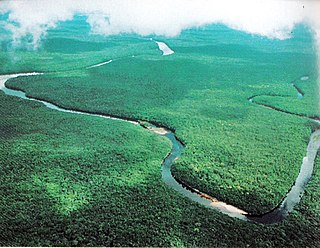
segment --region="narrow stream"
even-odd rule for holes
[[[294,82],[292,85],[295,89],[297,92],[298,99],[302,99],[304,97],[304,93]]]
[[[215,209],[231,217],[263,224],[271,224],[280,222],[292,211],[295,205],[299,202],[305,187],[312,175],[315,158],[320,145],[320,130],[315,131],[311,136],[307,150],[307,154],[303,161],[299,174],[294,185],[281,203],[274,209],[267,213],[258,216],[250,214],[236,207],[220,201],[187,185],[183,182],[174,178],[171,172],[171,168],[174,161],[178,159],[184,149],[184,145],[179,140],[172,131],[167,128],[139,120],[110,115],[91,113],[83,111],[75,111],[70,109],[66,109],[52,103],[31,97],[29,97],[22,91],[10,89],[5,86],[5,82],[11,78],[22,76],[29,76],[40,75],[41,73],[32,72],[34,73],[26,73],[6,75],[0,75],[0,88],[5,94],[43,103],[47,107],[51,109],[63,112],[93,116],[127,122],[136,125],[138,125],[166,138],[171,142],[172,146],[171,151],[163,161],[161,171],[163,181],[171,188],[188,198],[208,208]],[[247,99],[252,102],[255,96]]]

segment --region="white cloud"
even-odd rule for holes
[[[320,1],[316,0],[173,0],[55,0],[0,0],[0,14],[8,14],[8,19],[0,24],[11,31],[14,42],[18,42],[24,37],[29,37],[32,45],[36,47],[49,29],[55,28],[60,21],[72,20],[75,15],[80,14],[86,16],[92,32],[97,34],[106,35],[125,33],[136,33],[144,36],[152,34],[168,36],[175,36],[185,29],[212,23],[222,23],[232,28],[253,34],[265,36],[269,38],[282,39],[290,38],[290,33],[297,23],[306,23],[313,29],[319,56],[320,54],[320,20],[319,16],[320,10]]]
[[[222,23],[239,30],[272,38],[283,39],[290,37],[290,32],[297,23],[305,22],[313,25],[317,25],[315,6],[320,6],[316,1],[305,1],[247,0],[240,1],[226,0],[219,1],[209,0],[135,0],[62,0],[39,0],[13,1],[0,1],[0,13],[8,13],[9,17],[6,26],[13,33],[13,39],[17,41],[27,35],[31,36],[34,46],[46,34],[47,30],[56,26],[59,21],[71,20],[75,14],[87,15],[87,21],[91,27],[92,32],[103,35],[117,34],[125,32],[136,33],[144,36],[152,34],[170,36],[178,35],[184,29],[212,23]]]

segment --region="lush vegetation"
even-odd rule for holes
[[[312,49],[307,52],[308,39],[298,47],[302,51],[291,51],[291,46],[279,45],[280,49],[272,52],[263,50],[270,42],[237,33],[234,38],[239,43],[225,45],[222,40],[212,47],[207,46],[215,30],[201,31],[209,36],[204,42],[199,42],[195,34],[195,41],[191,42],[190,48],[184,48],[184,39],[189,39],[191,34],[187,33],[178,40],[168,42],[176,52],[173,56],[163,57],[157,55],[144,55],[119,60],[102,67],[68,73],[63,72],[35,77],[14,79],[8,82],[8,86],[24,90],[30,95],[51,101],[68,108],[105,113],[154,121],[175,129],[179,138],[186,142],[187,148],[181,160],[176,163],[174,171],[175,175],[195,187],[228,202],[254,213],[265,212],[277,205],[291,186],[298,172],[311,130],[305,120],[257,106],[247,101],[248,97],[257,94],[274,93],[283,94],[285,85],[289,85],[292,92],[296,95],[295,89],[288,83],[315,65],[315,56]],[[247,44],[249,38],[261,43],[257,48]],[[306,94],[305,98],[315,102],[314,94]],[[306,32],[297,30],[298,41],[299,35],[308,37]],[[193,42],[198,44],[198,48],[193,48]],[[221,39],[227,35],[223,32]],[[217,27],[217,31],[223,28]]]
[[[206,209],[186,199],[164,185],[159,174],[161,160],[169,149],[167,141],[143,129],[126,123],[92,117],[61,113],[49,110],[40,104],[6,96],[0,93],[1,110],[1,120],[0,124],[1,138],[0,156],[1,160],[0,245],[11,246],[90,246],[183,246],[240,247],[292,246],[299,247],[304,246],[315,247],[319,246],[319,206],[317,200],[320,196],[318,185],[320,177],[318,169],[307,189],[303,200],[286,221],[278,225],[266,226],[252,224],[233,219],[214,211]]]
[[[301,26],[295,32],[295,38],[285,41],[269,40],[240,33],[218,25],[199,30],[188,30],[178,37],[167,41],[176,54],[163,58],[153,42],[130,36],[80,39],[76,33],[68,34],[63,27],[51,32],[39,51],[15,50],[16,61],[10,59],[10,48],[0,53],[4,73],[19,71],[46,71],[51,73],[39,76],[12,79],[6,84],[10,87],[24,90],[29,95],[57,103],[63,107],[154,121],[176,130],[176,134],[188,146],[183,155],[174,165],[174,175],[191,185],[220,199],[254,213],[265,212],[277,205],[295,180],[314,124],[302,118],[285,114],[250,103],[247,98],[254,95],[282,95],[287,97],[256,97],[258,101],[294,112],[319,114],[314,107],[316,99],[314,92],[316,63],[310,33]],[[298,209],[282,224],[268,227],[242,222],[203,208],[178,195],[161,181],[160,163],[170,149],[167,141],[140,128],[123,122],[53,112],[37,104],[2,96],[0,105],[9,107],[1,109],[1,166],[4,196],[1,200],[2,226],[0,239],[4,245],[107,245],[201,246],[306,246],[317,247],[320,222],[318,199],[320,195],[317,185],[320,179],[318,169]],[[307,73],[311,80],[297,83],[306,94],[302,100],[296,100],[296,91],[289,82]],[[111,64],[86,70],[89,65],[115,58]],[[67,42],[68,46],[61,45],[60,41]]]
[[[318,101],[318,96],[314,93],[318,92],[317,78],[316,74],[312,74],[314,75],[300,77],[290,82],[284,83],[277,89],[278,93],[273,90],[271,90],[263,95],[257,96],[253,100],[257,103],[262,104],[276,108],[279,110],[296,114],[309,117],[314,117],[319,116],[319,108],[318,104],[313,104]],[[316,71],[315,69],[312,71]]]
[[[58,28],[49,31],[49,38],[44,40],[36,50],[32,47],[20,45],[12,45],[10,42],[10,34],[0,27],[1,36],[0,45],[1,50],[0,57],[1,66],[0,71],[1,74],[20,72],[40,71],[51,72],[64,71],[67,73],[76,69],[83,69],[88,66],[112,59],[120,59],[143,54],[161,54],[155,43],[143,38],[124,35],[113,37],[109,37],[105,38],[100,36],[89,35],[89,28],[87,24],[83,22],[83,18],[79,17],[75,20],[62,23]]]

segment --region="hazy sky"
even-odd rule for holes
[[[59,21],[72,20],[74,15],[80,14],[87,17],[87,21],[91,28],[91,32],[103,35],[117,34],[123,32],[136,33],[144,36],[152,34],[170,36],[175,36],[185,29],[212,23],[222,23],[232,28],[246,32],[265,36],[270,38],[285,39],[290,37],[290,33],[296,24],[304,22],[312,27],[320,39],[320,22],[315,15],[320,12],[320,1],[314,0],[243,0],[226,0],[220,1],[206,0],[104,0],[11,0],[9,1],[0,1],[0,14],[8,14],[8,19],[0,24],[10,30],[15,41],[19,41],[22,36],[31,35],[32,43],[36,46],[45,35],[47,30],[55,27]]]

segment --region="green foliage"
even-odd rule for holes
[[[198,35],[208,34],[207,38],[200,41],[193,34],[194,40],[190,39],[190,33],[183,34],[179,39],[168,41],[176,53],[170,56],[146,55],[121,59],[101,67],[67,73],[50,74],[26,78],[17,78],[9,81],[7,85],[14,88],[25,90],[29,95],[57,103],[62,107],[128,117],[157,122],[176,130],[178,137],[186,143],[187,148],[181,159],[174,165],[174,174],[184,181],[201,190],[222,200],[240,207],[250,212],[259,213],[268,211],[278,204],[291,186],[297,176],[311,131],[306,120],[260,107],[247,101],[248,97],[257,94],[287,94],[286,85],[293,94],[297,94],[289,82],[306,72],[306,68],[316,68],[313,50],[307,51],[308,42],[301,43],[294,52],[290,48],[298,41],[293,39],[290,44],[285,45],[258,40],[247,35],[236,34],[227,44],[223,35],[214,45],[209,46],[211,36],[217,30],[204,30]],[[316,100],[313,94],[308,93],[305,98],[308,102],[303,107],[312,111]],[[265,49],[266,45],[275,46],[274,52]],[[285,99],[294,107],[300,102]],[[257,42],[254,47],[248,41],[252,38]],[[185,47],[186,38],[190,47]],[[315,80],[310,80],[310,85],[314,85]],[[271,100],[276,101],[276,97]]]
[[[293,97],[258,97],[257,100],[295,112],[319,114],[313,107],[317,101],[314,92],[315,78],[298,84],[306,94],[302,101],[295,100],[296,93],[289,82],[303,74],[315,75],[316,67],[314,52],[311,48],[311,35],[301,27],[295,31],[295,38],[285,41],[272,41],[230,30],[222,26],[210,26],[201,30],[188,30],[178,37],[166,40],[176,54],[163,58],[153,42],[130,36],[100,38],[92,36],[81,37],[75,29],[70,35],[62,28],[49,34],[40,51],[35,52],[22,49],[13,53],[4,50],[0,54],[3,73],[23,71],[39,71],[56,72],[38,76],[12,79],[7,83],[8,87],[25,90],[28,95],[47,100],[67,108],[110,114],[157,122],[176,130],[176,134],[187,145],[184,154],[174,165],[174,175],[191,185],[220,199],[254,213],[265,212],[276,206],[291,186],[298,173],[311,131],[311,124],[307,120],[261,107],[247,101],[250,96],[268,94],[288,95]],[[319,169],[315,174],[300,205],[286,221],[278,225],[264,226],[242,222],[204,208],[184,198],[166,186],[161,180],[160,165],[169,150],[168,141],[139,127],[122,122],[55,112],[47,109],[41,105],[1,95],[1,100],[0,145],[1,194],[0,203],[0,245],[59,246],[201,246],[217,247],[319,246],[319,225]],[[84,68],[111,59],[115,61],[104,66],[90,69]],[[58,40],[74,47],[64,46]]]
[[[318,84],[316,74],[315,74],[308,77],[308,80],[301,80],[300,77],[294,81],[294,84],[303,92],[303,96],[299,95],[297,90],[293,87],[292,82],[283,82],[283,84],[279,84],[278,91],[284,95],[280,95],[274,91],[266,91],[260,96],[255,97],[254,100],[257,103],[263,104],[269,106],[271,106],[284,111],[298,114],[311,117],[319,116],[320,112],[319,105],[318,101],[319,101],[317,93],[319,89],[318,88]]]
[[[2,106],[0,128],[1,134],[0,165],[1,169],[0,228],[0,244],[5,246],[183,246],[238,247],[294,246],[299,247],[304,246],[315,247],[319,246],[319,208],[317,200],[320,196],[318,186],[320,177],[318,168],[298,209],[285,221],[280,225],[264,226],[243,222],[202,207],[186,199],[164,185],[159,172],[161,160],[169,149],[167,141],[141,128],[121,122],[111,120],[61,113],[49,110],[40,104],[5,96],[0,92],[0,102]],[[72,192],[73,198],[68,197]]]

